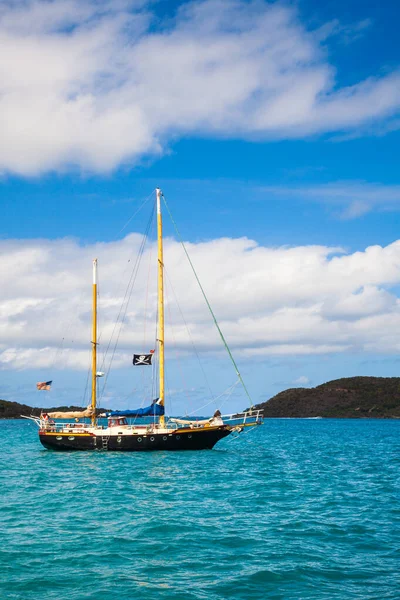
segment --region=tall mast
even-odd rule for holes
[[[163,407],[165,404],[165,386],[164,363],[164,303],[163,258],[162,226],[161,205],[161,197],[162,193],[160,189],[156,187],[157,211],[157,228],[158,250],[158,335],[157,335],[159,350],[159,389],[160,403]],[[159,421],[161,426],[165,426],[165,420],[164,416],[161,416]]]
[[[92,415],[91,420],[93,426],[95,423],[96,417],[95,413],[96,407],[97,367],[97,259],[93,259],[93,283],[92,306],[92,392],[91,399]]]

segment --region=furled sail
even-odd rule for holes
[[[83,411],[72,411],[66,412],[58,411],[46,413],[47,414],[49,418],[57,419],[82,418],[87,417],[91,417],[93,413],[93,409],[90,407]]]
[[[212,419],[212,418],[201,420],[193,420],[174,418],[170,418],[170,421],[177,424],[182,425],[202,425],[209,424]]]
[[[224,425],[223,421],[221,417],[221,413],[218,409],[211,418],[200,420],[172,418],[171,417],[170,421],[179,425],[196,426],[196,427],[200,426],[209,425]]]

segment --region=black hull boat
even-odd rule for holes
[[[115,435],[87,432],[55,432],[39,430],[39,438],[43,446],[48,449],[60,451],[88,450],[111,451],[160,451],[199,450],[212,449],[218,441],[228,436],[232,430],[231,426],[224,425],[217,427],[211,427],[207,429],[189,430],[182,430],[178,429],[171,433],[171,431],[162,433],[150,432]]]
[[[217,442],[234,432],[239,433],[246,427],[261,424],[262,420],[261,411],[249,410],[241,414],[222,416],[219,410],[215,411],[213,416],[207,419],[185,418],[166,418],[165,413],[164,309],[164,269],[161,208],[161,190],[156,189],[157,238],[157,321],[157,331],[154,341],[154,349],[147,353],[133,354],[133,366],[142,368],[153,366],[152,361],[155,355],[158,369],[158,387],[152,386],[158,393],[158,398],[154,400],[151,405],[132,410],[114,411],[99,415],[97,408],[97,398],[98,378],[106,374],[97,370],[97,347],[99,343],[97,332],[97,258],[93,262],[92,313],[92,327],[91,404],[84,411],[56,411],[42,414],[38,417],[25,417],[34,420],[39,428],[39,440],[46,449],[62,451],[85,451],[89,450],[110,451],[200,450],[213,448]],[[242,384],[250,401],[250,397],[233,358],[189,258],[190,263],[219,333],[225,345],[235,369],[238,379]],[[37,390],[50,390],[52,381],[46,381],[37,383]],[[134,278],[132,274],[125,297],[132,292],[131,281],[135,281],[137,270]],[[100,426],[98,417],[108,417],[107,426]],[[142,423],[145,417],[151,424],[141,425],[136,420]],[[127,418],[133,418],[133,423],[129,424]],[[139,253],[138,262],[142,254],[143,247]],[[187,257],[187,251],[182,242]],[[233,390],[235,384],[229,389]],[[56,422],[59,418],[62,422]]]

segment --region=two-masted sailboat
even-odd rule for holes
[[[57,450],[94,450],[117,451],[170,450],[191,450],[210,449],[220,440],[234,432],[240,433],[245,427],[257,425],[263,421],[261,411],[250,409],[242,413],[222,416],[218,409],[210,418],[198,420],[189,418],[166,418],[165,414],[164,329],[164,270],[161,201],[162,193],[157,187],[156,192],[158,264],[157,272],[158,286],[158,314],[157,335],[158,371],[158,398],[149,406],[135,410],[113,411],[103,415],[97,415],[97,380],[102,374],[97,371],[97,348],[98,344],[97,327],[97,258],[93,262],[92,306],[93,310],[91,384],[91,404],[85,411],[55,412],[43,413],[38,417],[24,417],[34,420],[39,428],[39,439],[46,448]],[[151,359],[148,355],[135,355],[134,364],[144,364]],[[239,378],[243,382],[229,349],[228,350]],[[105,416],[107,420],[106,424],[102,424]]]

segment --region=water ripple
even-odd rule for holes
[[[121,600],[130,600],[138,593],[142,600],[185,600],[344,599],[399,599],[400,500],[399,495],[400,421],[296,420],[267,420],[264,426],[234,441],[224,440],[212,451],[172,453],[54,453],[41,448],[34,425],[23,421],[0,421],[1,478],[0,557],[2,568],[0,595],[2,599],[34,600],[40,599],[101,600],[111,594]]]

